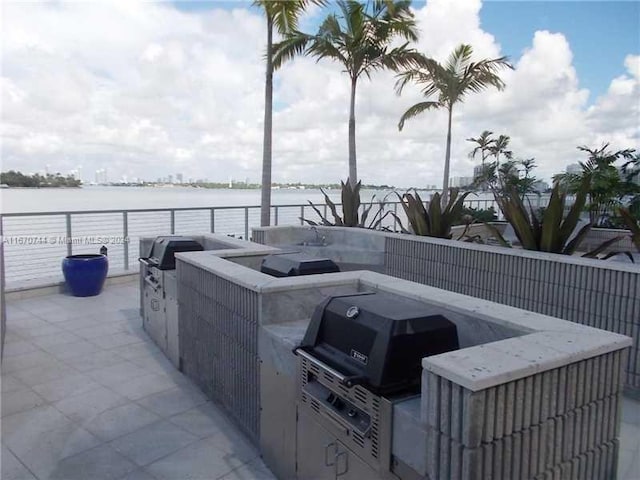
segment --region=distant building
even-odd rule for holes
[[[183,183],[183,174],[181,173],[177,173],[176,176],[176,183],[181,184]]]
[[[167,183],[172,184],[173,182],[173,175],[168,175],[167,179]]]
[[[98,184],[104,184],[108,183],[107,173],[107,169],[99,169],[95,171],[95,183]]]
[[[473,184],[474,180],[474,177],[468,176],[455,176],[450,179],[450,184],[448,185],[452,188],[460,188],[468,186]]]

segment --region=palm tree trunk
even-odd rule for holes
[[[451,143],[452,110],[452,106],[449,106],[448,111],[448,125],[447,138],[444,170],[443,181],[442,204],[444,207],[448,202],[449,178],[450,165]]]
[[[357,174],[356,151],[355,126],[355,99],[357,78],[352,78],[351,83],[350,111],[348,131],[349,153],[349,181],[352,187],[356,185],[358,180]]]
[[[273,20],[267,12],[267,42],[265,96],[264,120],[263,156],[262,169],[261,194],[261,226],[270,226],[271,193],[272,150],[272,119],[273,85],[273,65],[272,61],[273,39]]]

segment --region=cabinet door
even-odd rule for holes
[[[378,473],[344,445],[338,441],[337,453],[335,457],[335,478],[338,480],[352,480],[375,479],[380,478]]]
[[[338,443],[333,436],[318,423],[300,409],[298,414],[297,431],[297,449],[296,453],[297,463],[297,478],[300,480],[335,480],[335,459],[338,452]]]

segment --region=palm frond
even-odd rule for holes
[[[427,110],[433,109],[437,109],[443,107],[442,103],[431,101],[425,102],[420,102],[414,105],[407,110],[402,116],[398,124],[398,128],[401,132],[407,119],[408,120],[415,117],[421,113]]]

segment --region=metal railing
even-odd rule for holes
[[[63,211],[57,212],[7,213],[0,215],[4,234],[2,239],[5,251],[5,272],[7,284],[46,277],[60,277],[60,262],[65,256],[75,254],[97,253],[102,245],[107,246],[111,272],[138,269],[139,237],[173,234],[219,233],[247,239],[252,228],[260,225],[260,206],[222,206],[146,209]],[[302,218],[316,220],[317,215],[309,204],[272,205],[271,213],[272,225],[304,225]],[[396,214],[387,216],[381,226],[395,231],[399,230],[398,217],[406,227],[406,218],[399,202],[385,202],[383,212],[390,211]],[[497,206],[493,200],[480,200],[473,199],[465,201],[467,207],[486,209],[492,206],[498,211]],[[320,210],[324,216],[331,215],[326,205],[320,205]],[[375,204],[370,213],[370,220],[380,207]]]

